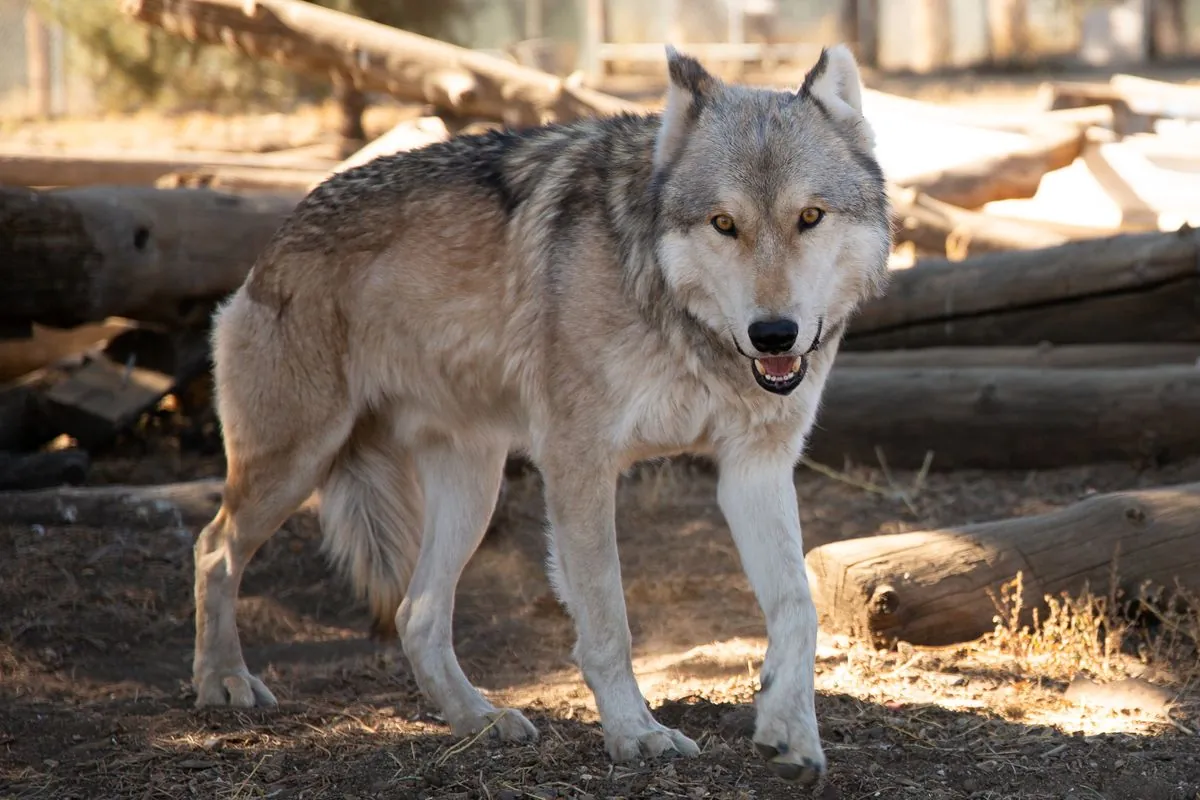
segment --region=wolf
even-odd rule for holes
[[[860,71],[847,47],[826,47],[796,89],[779,90],[726,83],[674,47],[666,47],[668,88],[663,110],[464,136],[374,161],[328,178],[299,204],[213,319],[215,395],[228,463],[222,505],[195,543],[195,641],[193,677],[197,706],[269,706],[277,699],[244,662],[234,613],[239,583],[249,560],[292,511],[316,492],[325,551],[367,602],[380,629],[394,627],[419,687],[459,736],[484,730],[503,741],[534,740],[538,731],[517,709],[498,709],[466,678],[452,647],[452,617],[457,583],[493,512],[507,455],[522,452],[541,472],[548,525],[548,573],[578,635],[573,655],[598,707],[607,753],[616,762],[666,754],[699,755],[695,741],[655,720],[635,679],[614,524],[615,485],[622,472],[639,461],[685,453],[709,454],[719,471],[717,498],[766,621],[768,646],[760,678],[753,739],[775,773],[809,783],[826,769],[814,705],[814,663],[818,621],[805,570],[794,473],[847,323],[862,302],[884,291],[892,233],[885,184],[862,107]]]

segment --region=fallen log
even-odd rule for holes
[[[1042,596],[1081,592],[1085,585],[1100,595],[1108,594],[1114,565],[1122,587],[1131,592],[1143,581],[1170,589],[1178,584],[1195,593],[1200,587],[1200,482],[1182,485],[1098,495],[1052,513],[935,530],[846,540],[819,546],[808,553],[806,563],[823,628],[865,636],[880,646],[902,641],[917,645],[941,646],[973,640],[993,629],[997,609],[989,592],[999,598],[1002,584],[1021,574],[1026,625],[1034,608],[1045,610]]]
[[[1046,173],[1069,165],[1082,154],[1086,139],[1084,132],[1073,126],[1064,126],[1059,130],[1045,134],[1023,149],[903,180],[901,184],[937,200],[966,209],[977,209],[989,202],[1010,199],[1023,199],[1033,197]]]
[[[921,260],[914,268],[894,272],[887,294],[864,305],[850,324],[843,347],[848,350],[886,350],[942,346],[1036,345],[1043,341],[1064,344],[1200,341],[1200,231],[1185,227],[1175,232],[1127,234],[1069,242],[1054,248],[984,254],[957,262],[938,259]]]
[[[297,203],[314,186],[332,174],[332,169],[274,168],[264,169],[244,167],[201,167],[165,174],[152,183],[156,189],[201,188],[237,194],[264,194],[275,195]]]
[[[1110,461],[1160,464],[1200,453],[1200,368],[1173,365],[1122,369],[1057,369],[1006,367],[920,368],[834,367],[807,452],[813,460],[839,465],[845,460],[876,464],[878,447],[892,466],[918,468],[931,450],[934,469],[1042,469]]]
[[[223,45],[255,57],[272,59],[289,67],[323,77],[346,76],[358,90],[384,92],[402,100],[427,103],[463,115],[497,119],[514,126],[536,124],[548,118],[563,122],[587,116],[600,116],[644,110],[639,105],[561,80],[552,75],[478,52],[296,0],[140,0],[122,0],[122,9],[137,19],[193,41]]]
[[[0,383],[11,381],[31,372],[100,344],[130,327],[131,323],[118,319],[114,319],[67,329],[50,328],[43,326],[32,326],[31,337],[23,339],[0,339]]]
[[[274,183],[286,185],[294,173],[320,171],[325,167],[319,162],[282,165],[261,156],[240,158],[229,154],[206,156],[180,154],[169,157],[150,157],[138,158],[97,155],[20,154],[0,152],[0,185],[32,187],[70,187],[94,185],[150,187],[165,176],[176,173],[229,171],[233,175],[244,175],[262,185]]]
[[[154,486],[104,486],[48,489],[18,492],[0,492],[0,517],[12,524],[39,525],[71,525],[142,530],[159,530],[165,528],[184,528],[195,529],[208,523],[214,516],[221,502],[223,486],[221,480],[212,479]]]
[[[66,327],[117,316],[175,324],[192,324],[196,305],[227,295],[242,282],[258,254],[294,207],[292,198],[234,196],[206,190],[164,190],[123,187],[96,187],[43,191],[0,187],[0,285],[7,287],[0,317]]]
[[[22,454],[0,452],[0,490],[35,490],[66,485],[77,485],[84,482],[90,467],[90,457],[85,450],[73,448],[45,452]]]
[[[902,187],[889,187],[896,242],[912,242],[919,250],[940,255],[958,262],[969,255],[1010,250],[1052,247],[1067,242],[1069,236],[1021,221],[997,217],[964,209]]]
[[[1153,132],[1154,122],[1162,116],[1161,109],[1143,106],[1137,111],[1132,109],[1127,97],[1109,83],[1074,81],[1045,81],[1038,88],[1038,105],[1048,111],[1072,110],[1103,105],[1110,107],[1113,115],[1111,129],[1120,136],[1137,133]]]
[[[1109,83],[1118,95],[1124,97],[1135,112],[1160,115],[1171,118],[1195,121],[1200,120],[1200,86],[1175,83],[1145,78],[1140,76],[1119,73],[1111,76]]]
[[[1200,365],[1200,344],[1156,344],[1070,345],[1057,346],[1044,343],[1028,347],[936,347],[905,350],[879,351],[840,351],[836,361],[836,369],[872,367],[905,368],[1019,367],[1034,367],[1064,369],[1142,367],[1161,365]]]
[[[405,120],[346,158],[330,171],[335,174],[367,163],[379,157],[409,151],[449,139],[451,134],[445,122],[440,117],[424,117],[414,120]]]

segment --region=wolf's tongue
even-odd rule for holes
[[[795,357],[768,357],[760,358],[759,360],[767,374],[778,377],[788,376],[793,370],[793,366],[795,362]]]

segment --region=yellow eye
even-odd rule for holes
[[[736,227],[732,217],[726,214],[718,214],[712,218],[711,222],[714,228],[720,233],[727,236],[736,236]]]
[[[800,219],[799,226],[801,230],[809,229],[817,225],[823,219],[825,212],[819,208],[813,207],[805,207],[800,213]]]

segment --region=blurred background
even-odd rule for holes
[[[510,59],[562,76],[581,70],[586,83],[617,93],[654,92],[661,79],[662,41],[676,42],[729,74],[751,81],[771,82],[789,79],[810,62],[819,46],[836,41],[852,43],[863,65],[880,75],[1133,68],[1182,64],[1200,58],[1200,0],[699,0],[447,0],[436,4],[414,0],[322,0],[322,5]],[[331,89],[319,82],[308,82],[278,67],[216,47],[195,44],[132,19],[113,2],[98,0],[0,0],[0,117],[72,116],[155,107],[166,110],[276,108],[323,99]]]

